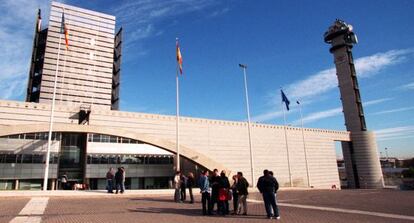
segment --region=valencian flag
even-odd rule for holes
[[[41,9],[38,10],[37,26],[37,32],[40,32],[41,30],[41,21],[42,23],[41,14]]]
[[[282,89],[281,92],[282,102],[284,102],[286,106],[287,110],[289,110],[289,106],[290,102],[284,93]]]
[[[182,56],[180,50],[178,39],[177,37],[176,42],[176,53],[177,61],[179,68],[181,76],[183,72],[183,66],[182,68],[183,61]]]
[[[65,38],[65,43],[67,51],[69,48],[69,35],[68,30],[66,25],[64,15],[64,11],[62,14],[61,29],[61,33],[64,34]]]

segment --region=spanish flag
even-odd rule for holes
[[[183,66],[182,68],[183,61],[182,56],[180,50],[178,39],[177,37],[176,42],[176,53],[177,61],[179,68],[181,76],[183,72]]]
[[[69,48],[69,36],[67,27],[65,23],[64,12],[62,14],[61,29],[61,33],[64,34],[65,38],[66,50],[70,49]]]

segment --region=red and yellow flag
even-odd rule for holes
[[[181,76],[183,72],[183,66],[182,68],[183,61],[182,56],[180,50],[178,39],[177,37],[176,42],[176,53],[177,61],[179,68]]]
[[[66,25],[64,15],[64,11],[62,14],[61,29],[61,33],[64,34],[65,38],[65,43],[67,51],[69,48],[69,35],[68,30]]]

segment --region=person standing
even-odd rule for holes
[[[217,213],[219,210],[219,204],[218,200],[219,192],[219,187],[220,177],[217,169],[214,169],[213,171],[213,175],[210,179],[210,183],[212,191],[211,192],[211,201],[210,203],[212,212],[214,209],[214,205],[217,204]]]
[[[264,202],[267,215],[268,218],[271,219],[273,218],[280,219],[278,208],[276,204],[276,198],[275,193],[278,189],[279,186],[277,181],[274,177],[270,175],[268,170],[267,169],[263,171],[264,175],[260,177],[257,183],[257,186],[259,190],[263,197]],[[272,215],[272,211],[273,209],[273,213]]]
[[[113,193],[114,181],[113,183],[114,179],[114,172],[112,167],[110,167],[109,170],[106,175],[107,185],[107,192],[109,193]]]
[[[219,206],[218,204],[219,212],[223,215],[225,215],[229,213],[229,204],[228,199],[229,201],[229,191],[230,185],[225,171],[223,170],[220,174],[219,184],[218,189],[219,187]]]
[[[120,166],[115,174],[116,191],[116,193],[117,195],[120,190],[121,194],[124,192],[124,188],[123,184],[124,186],[123,180],[124,182],[124,176],[123,171],[121,167]]]
[[[180,175],[180,190],[181,200],[183,203],[186,199],[186,192],[187,182],[187,178],[182,172]]]
[[[237,186],[236,186],[238,181],[238,177],[237,175],[233,175],[232,178],[233,179],[233,183],[231,187],[232,194],[233,200],[233,212],[232,214],[236,215],[238,210],[238,195]]]
[[[243,174],[242,172],[238,172],[237,175],[238,180],[236,185],[239,197],[238,204],[237,214],[241,214],[241,211],[243,207],[243,215],[247,215],[247,200],[249,183],[248,182],[243,176]]]
[[[61,177],[60,179],[61,183],[61,186],[63,190],[67,190],[69,188],[68,185],[68,179],[67,174],[65,171],[64,173]]]
[[[210,205],[211,200],[210,193],[210,185],[208,177],[209,173],[208,170],[204,170],[198,181],[199,186],[201,195],[202,195],[202,201],[201,199],[202,205],[202,211],[203,215],[210,215],[212,214],[211,203]]]
[[[187,182],[187,186],[189,191],[190,201],[191,204],[194,203],[194,199],[192,189],[195,185],[195,183],[194,174],[191,172],[188,173]]]
[[[124,167],[121,167],[122,173],[121,189],[121,194],[125,192],[125,187],[126,175],[126,171]]]
[[[182,202],[180,198],[180,188],[181,184],[180,171],[177,171],[174,177],[174,189],[175,187],[174,200],[175,202],[180,203]]]

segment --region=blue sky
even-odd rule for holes
[[[122,1],[102,0],[89,1],[67,0],[64,3],[116,15],[118,27],[124,27],[124,40],[121,91],[121,110],[175,115],[175,38],[179,36],[184,63],[184,74],[180,79],[181,114],[185,116],[242,121],[246,120],[245,102],[242,70],[238,66],[239,62],[249,65],[247,70],[252,121],[263,123],[283,124],[279,88],[283,87],[288,98],[293,102],[298,98],[302,101],[305,127],[345,130],[332,56],[329,52],[329,45],[323,42],[323,34],[337,17],[353,25],[359,40],[353,51],[368,128],[377,133],[378,147],[381,153],[386,146],[391,156],[414,156],[414,44],[412,40],[414,35],[414,2],[409,0],[403,1],[269,1],[214,1],[206,0],[166,1],[156,0],[138,1],[126,0]],[[0,0],[0,11],[3,15],[0,24],[0,41],[3,45],[4,50],[0,57],[0,99],[23,100],[29,65],[36,9],[41,6],[46,21],[50,2],[42,0]],[[293,103],[292,108],[287,115],[287,124],[300,125],[299,109]]]

